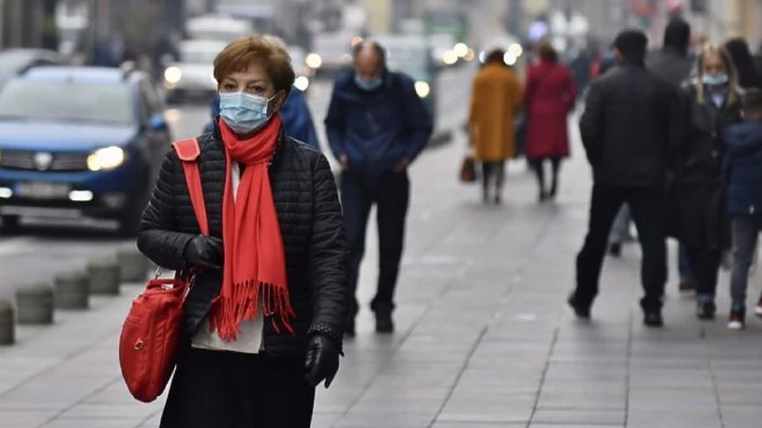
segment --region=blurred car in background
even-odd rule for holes
[[[31,68],[36,66],[59,65],[65,64],[64,57],[55,51],[42,49],[27,49],[20,48],[16,49],[11,49],[0,51],[0,88],[9,80],[25,72]]]
[[[318,75],[332,76],[344,68],[351,66],[352,62],[351,50],[352,44],[362,39],[352,32],[344,31],[337,31],[335,32],[322,32],[314,35],[312,41],[312,50],[305,58],[306,65],[316,71]]]
[[[167,102],[175,103],[190,97],[202,97],[206,102],[215,95],[217,88],[217,83],[213,75],[213,62],[216,56],[227,46],[227,42],[216,40],[207,40],[192,39],[181,41],[178,48],[180,59],[176,62],[168,64],[163,74]]]
[[[215,40],[225,42],[229,42],[240,37],[249,36],[256,32],[253,26],[248,20],[235,18],[227,15],[217,14],[210,14],[196,17],[189,19],[186,23],[186,30],[190,39],[209,40]]]
[[[143,72],[111,68],[62,66],[35,68],[8,83],[0,92],[0,214],[4,228],[17,226],[21,217],[69,218],[87,217],[118,220],[120,234],[129,236],[135,232],[164,153],[169,150],[171,139],[160,99],[148,77]]]
[[[312,77],[315,75],[315,70],[310,67],[306,64],[306,55],[304,49],[298,46],[288,46],[288,50],[296,77],[294,83],[294,87],[305,93],[310,86]]]

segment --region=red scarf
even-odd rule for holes
[[[267,125],[249,138],[243,139],[237,136],[222,119],[218,122],[225,149],[226,175],[223,197],[222,218],[224,257],[223,281],[219,297],[215,300],[210,316],[210,326],[225,341],[235,341],[241,321],[256,318],[261,301],[265,316],[276,316],[289,332],[293,333],[289,320],[295,316],[290,303],[286,272],[285,252],[274,202],[268,170],[268,165],[274,154],[282,126],[281,116],[275,115]],[[231,173],[233,160],[245,168],[234,200]],[[278,328],[273,317],[273,325]]]

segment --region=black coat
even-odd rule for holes
[[[580,121],[580,131],[588,159],[593,168],[595,184],[612,187],[649,187],[654,188],[663,186],[671,152],[676,136],[677,105],[674,101],[676,92],[675,88],[638,65],[619,65],[591,84],[587,98],[585,110]]]
[[[285,248],[289,293],[296,316],[292,323],[296,334],[290,335],[281,328],[277,331],[267,318],[264,329],[264,348],[269,354],[289,356],[304,355],[307,337],[312,334],[324,334],[341,344],[347,303],[346,270],[348,253],[335,182],[326,158],[313,148],[282,135],[269,170],[275,204]],[[162,166],[156,187],[142,218],[138,240],[138,248],[161,267],[178,270],[186,266],[183,254],[185,246],[199,232],[179,159],[174,151],[167,154]],[[225,175],[225,158],[219,130],[215,130],[198,138],[201,149],[199,164],[211,236],[222,237],[221,214]],[[194,335],[211,308],[212,299],[220,293],[221,271],[209,270],[198,275],[186,302],[184,317],[184,332],[187,339]]]
[[[683,102],[684,130],[675,161],[676,182],[670,200],[677,205],[672,211],[678,214],[676,236],[685,244],[692,247],[713,250],[722,250],[728,246],[730,239],[726,205],[726,185],[723,174],[723,162],[727,148],[723,136],[726,128],[740,121],[740,106],[738,102],[729,103],[727,99],[723,107],[716,107],[707,93],[704,102],[699,101],[697,81],[684,85]]]

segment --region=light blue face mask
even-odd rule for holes
[[[704,74],[703,79],[703,83],[707,85],[713,86],[718,85],[722,85],[727,83],[729,79],[727,73],[719,73],[717,74]]]
[[[366,79],[356,75],[354,79],[357,86],[364,90],[368,91],[372,91],[380,87],[383,82],[381,78]]]
[[[240,91],[238,92],[220,92],[220,115],[228,126],[237,134],[242,135],[249,134],[261,128],[264,124],[268,122],[272,115],[270,107],[270,103],[276,96],[269,98]]]

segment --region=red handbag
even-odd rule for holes
[[[131,394],[138,400],[145,402],[154,401],[164,390],[176,365],[176,355],[181,338],[182,316],[182,308],[193,279],[192,274],[187,272],[178,272],[173,279],[153,279],[148,282],[145,289],[133,302],[130,310],[123,324],[119,344],[119,359],[123,377]],[[193,208],[202,234],[208,235],[208,222],[197,160],[200,150],[196,139],[189,139],[173,143],[174,148],[183,165],[184,173]]]

